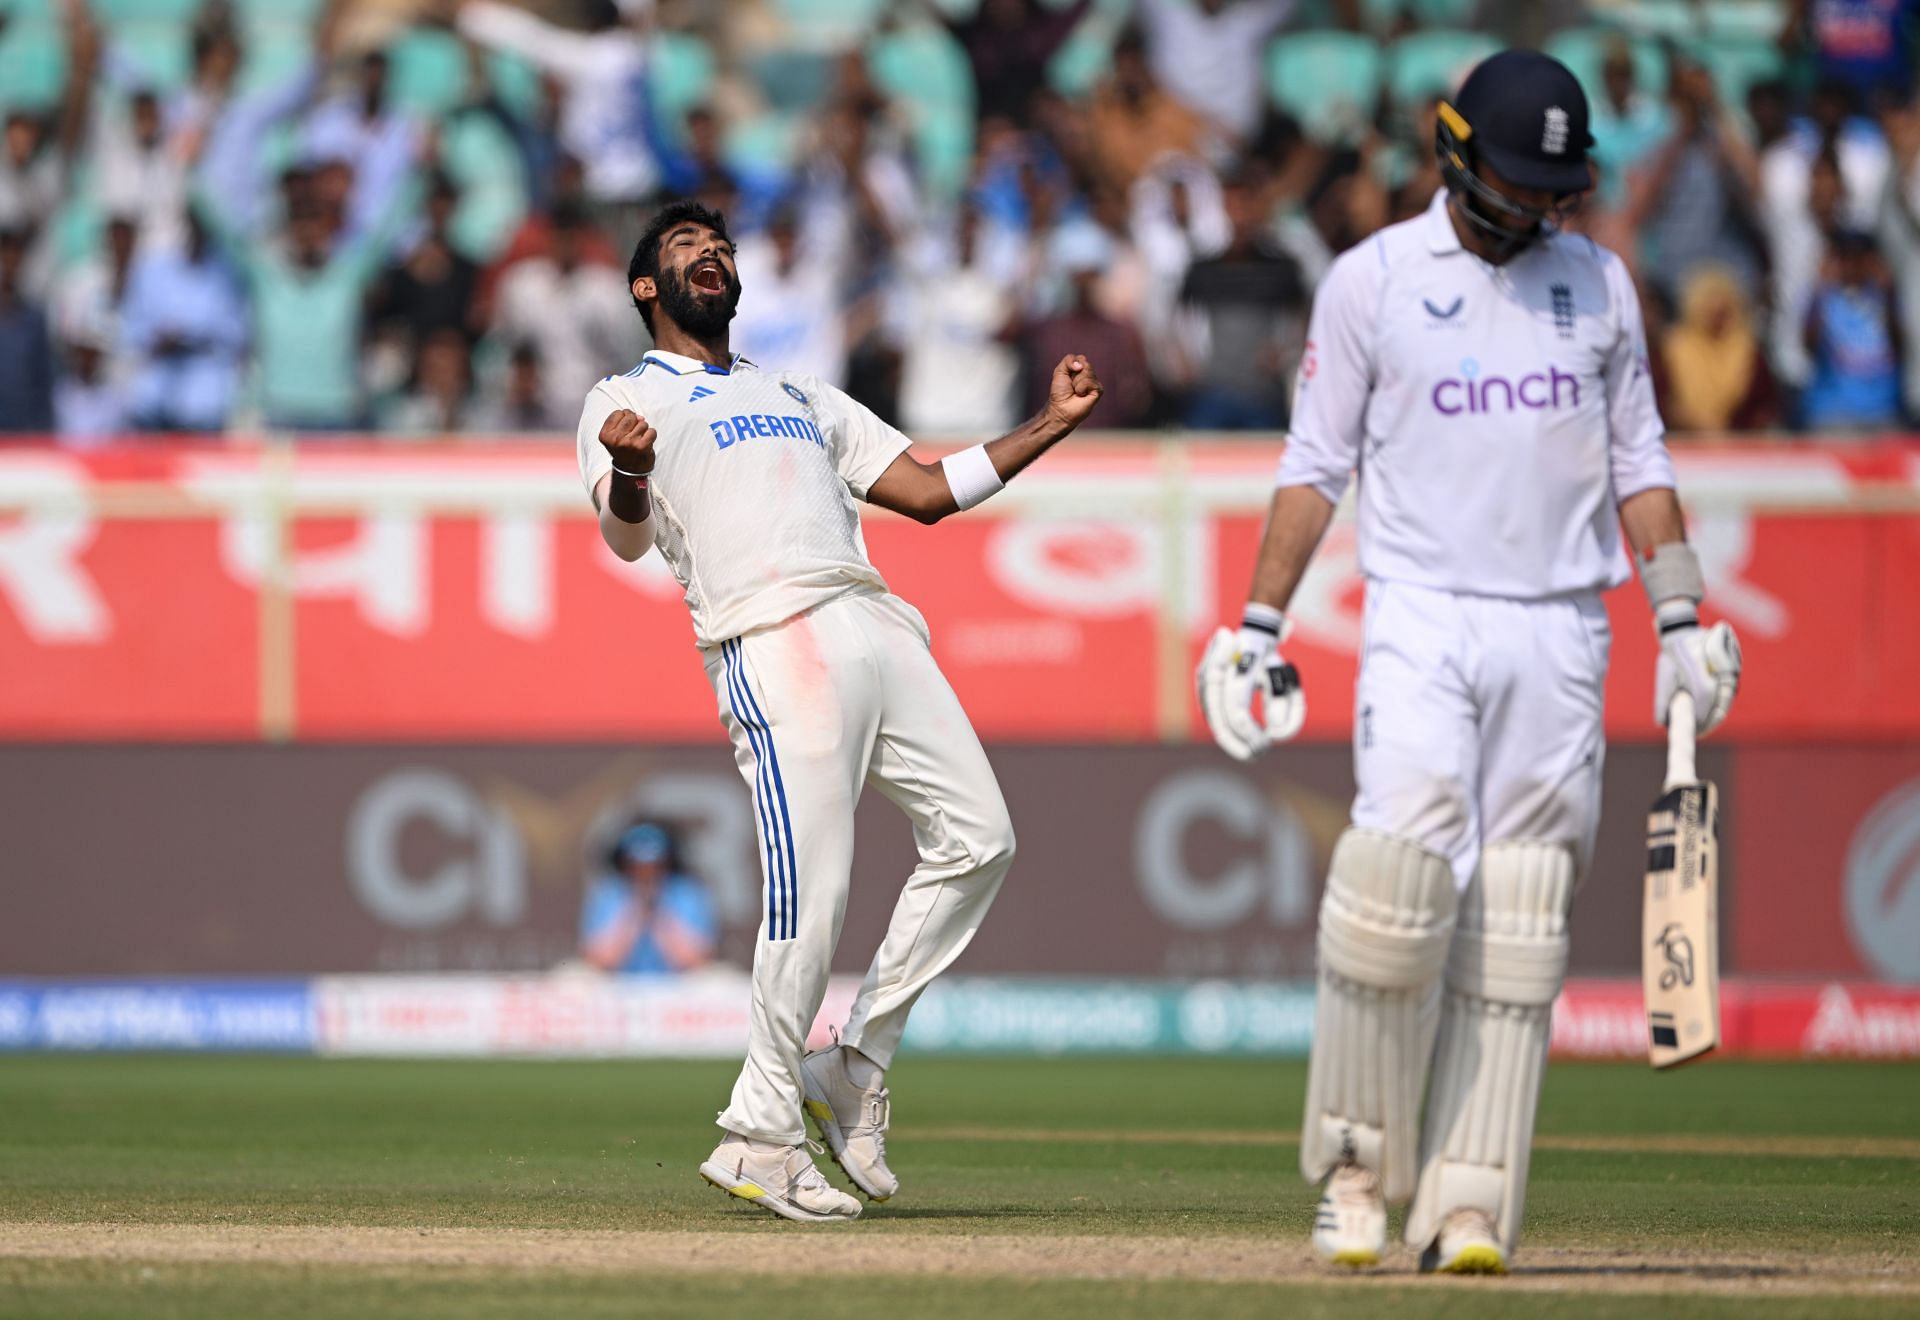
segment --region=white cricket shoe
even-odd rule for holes
[[[871,1086],[863,1088],[850,1077],[845,1056],[848,1047],[836,1044],[804,1056],[801,1067],[806,1112],[813,1118],[831,1157],[861,1191],[876,1202],[885,1202],[898,1191],[898,1181],[887,1166],[885,1144],[890,1115],[889,1092],[877,1078]]]
[[[774,1147],[730,1132],[698,1170],[705,1180],[724,1191],[790,1220],[806,1222],[837,1222],[857,1219],[862,1211],[858,1200],[831,1186],[815,1166],[805,1145]]]
[[[1378,1264],[1385,1250],[1387,1234],[1387,1212],[1381,1179],[1376,1172],[1349,1161],[1337,1166],[1327,1181],[1317,1213],[1311,1242],[1318,1255],[1332,1263],[1358,1268]]]
[[[1507,1275],[1508,1265],[1491,1216],[1480,1208],[1454,1210],[1443,1219],[1435,1245],[1429,1249],[1422,1267],[1445,1273],[1499,1275]]]

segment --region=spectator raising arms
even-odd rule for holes
[[[1141,0],[1141,12],[1156,76],[1180,101],[1209,118],[1238,143],[1250,142],[1259,126],[1264,104],[1262,81],[1266,41],[1293,10],[1295,0]]]

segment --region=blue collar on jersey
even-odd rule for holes
[[[725,376],[741,366],[754,367],[753,363],[740,354],[733,354],[729,366],[725,368],[680,355],[653,349],[644,355],[639,365],[627,374],[639,377],[649,366],[658,367],[674,375],[698,374],[705,373]]]

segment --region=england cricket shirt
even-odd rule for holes
[[[1630,577],[1617,518],[1618,500],[1675,482],[1647,368],[1644,330],[1633,286],[1619,258],[1580,235],[1553,235],[1497,267],[1463,250],[1448,215],[1444,190],[1423,215],[1386,228],[1336,259],[1316,294],[1279,486],[1309,485],[1334,502],[1358,473],[1358,565],[1365,576],[1463,593],[1529,599],[1609,587]]]

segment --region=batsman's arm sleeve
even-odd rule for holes
[[[1367,405],[1376,375],[1375,336],[1386,272],[1377,237],[1345,253],[1335,261],[1315,294],[1306,347],[1298,370],[1290,430],[1276,478],[1276,487],[1309,486],[1337,505],[1358,460],[1365,431]]]
[[[1601,250],[1610,299],[1615,310],[1616,337],[1604,363],[1612,486],[1616,503],[1644,490],[1675,487],[1674,468],[1664,440],[1664,427],[1655,398],[1648,357],[1648,348],[1638,295],[1622,261],[1612,253]]]

